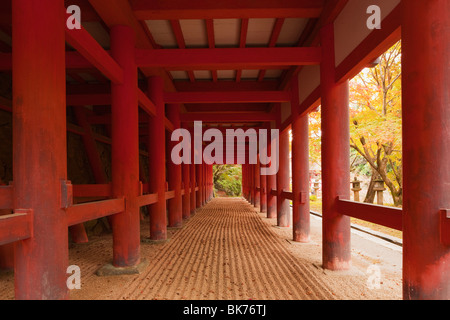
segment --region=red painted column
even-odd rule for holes
[[[195,213],[196,208],[200,207],[200,205],[196,202],[198,201],[198,197],[197,193],[195,189],[198,182],[197,173],[196,174],[197,169],[197,165],[194,163],[195,153],[195,145],[193,141],[192,142],[192,149],[191,158],[190,173],[191,183],[190,187],[191,189],[190,197],[191,195],[190,202],[191,214]],[[194,140],[195,139],[193,130],[191,130],[191,136]]]
[[[248,182],[247,173],[247,164],[242,164],[242,190],[243,196],[247,201],[248,199],[248,195],[247,186]]]
[[[158,193],[158,201],[154,204],[150,206],[150,240],[167,240],[167,220],[166,211],[165,188],[166,184],[165,169],[165,128],[164,124],[165,118],[165,110],[163,96],[163,79],[157,76],[148,78],[148,90],[149,96],[156,106],[156,115],[150,119],[149,126],[149,173],[150,177],[149,186],[150,193]]]
[[[278,175],[275,174],[271,175],[267,175],[266,179],[267,183],[267,218],[276,218],[277,214],[277,197],[273,195],[272,196],[271,190],[276,190],[276,180],[277,176]],[[270,144],[271,139],[270,130],[268,130],[268,155],[271,155],[272,149],[271,142]],[[270,166],[270,162],[269,164],[266,166]]]
[[[450,103],[449,96],[450,80],[449,76],[450,38],[450,1],[418,0],[403,3],[402,34],[402,41],[403,141],[403,299],[450,299],[450,245],[441,242],[440,237],[441,232],[448,235],[450,231],[449,227],[441,229],[449,220],[440,209],[450,209]]]
[[[277,206],[276,204],[277,212],[277,225],[280,227],[289,227],[290,223],[290,209],[289,200],[282,196],[282,191],[289,191],[289,161],[290,163],[289,154],[289,131],[287,130],[282,131],[284,132],[280,132],[279,141],[279,169],[277,175],[276,181],[277,197]]]
[[[260,196],[260,212],[262,212],[266,213],[267,211],[267,175],[260,175],[260,189],[261,187]],[[265,168],[265,164],[260,166],[264,166]]]
[[[259,160],[257,160],[257,164],[254,165],[254,174],[255,192],[255,196],[254,207],[259,209],[260,211],[260,178],[260,165]]]
[[[197,194],[196,197],[196,202],[197,208],[202,207],[204,203],[203,200],[203,190],[203,163],[201,164],[197,164],[196,167],[196,180],[198,188]]]
[[[247,180],[246,175],[246,165],[244,164],[241,165],[242,171],[242,194],[243,198],[247,200],[246,189]]]
[[[308,119],[308,115],[303,115],[296,118],[292,125],[292,171],[293,212],[292,210],[293,228],[293,240],[300,242],[309,242],[310,224],[309,191],[309,140]]]
[[[255,167],[254,163],[249,165],[250,169],[250,202],[254,207],[255,203]]]
[[[185,193],[184,192],[182,209],[183,214],[183,218],[186,219],[190,217],[191,208],[190,203],[190,197],[191,199],[190,192],[190,182],[191,184],[190,177],[190,168],[191,164],[187,164],[183,163],[182,166],[183,181]],[[184,129],[188,129],[185,126]]]
[[[203,205],[206,204],[206,191],[207,193],[206,187],[207,179],[206,181],[207,164],[205,163],[203,163]]]
[[[349,217],[344,215],[336,209],[336,200],[339,195],[350,200],[349,174],[350,170],[349,155],[349,111],[348,104],[349,94],[348,81],[339,84],[335,82],[334,30],[331,24],[322,28],[321,32],[322,52],[321,76],[322,126],[322,172],[323,234],[323,267],[327,269],[336,270],[348,269],[351,265],[350,222]]]
[[[12,50],[13,108],[13,146],[14,208],[19,209],[33,209],[33,238],[15,242],[15,263],[14,274],[16,299],[68,299],[68,290],[66,285],[68,260],[68,231],[66,213],[61,207],[61,183],[67,179],[65,76],[65,17],[64,0],[18,0],[12,2],[12,32],[13,46]]]
[[[137,69],[134,59],[134,32],[131,27],[123,26],[114,26],[111,30],[111,52],[112,56],[122,68],[124,73],[124,84],[111,84],[112,102],[111,106],[112,116],[112,151],[111,155],[112,161],[112,192],[114,197],[126,197],[126,211],[113,215],[111,220],[113,232],[113,265],[119,267],[134,266],[140,262],[140,220],[139,209],[135,200],[139,193],[139,172],[138,117],[137,82]]]
[[[175,197],[169,200],[168,203],[169,214],[168,217],[168,227],[182,227],[182,206],[181,183],[182,172],[181,168],[181,164],[179,165],[172,162],[170,154],[172,149],[177,143],[177,142],[170,141],[170,136],[168,140],[170,146],[167,151],[168,151],[168,159],[167,163],[168,169],[167,171],[168,175],[169,190],[174,190]],[[175,130],[176,129],[180,128],[180,106],[176,104],[167,104],[167,116],[174,126]]]

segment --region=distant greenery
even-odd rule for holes
[[[223,164],[221,165],[214,165],[213,169],[214,187],[216,192],[219,191],[225,192],[227,196],[241,196],[242,174],[242,170],[240,165],[233,165]]]

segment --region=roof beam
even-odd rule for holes
[[[321,50],[317,47],[277,47],[273,48],[225,48],[203,49],[171,49],[149,50],[136,50],[136,62],[139,67],[162,68],[167,68],[173,70],[196,70],[215,69],[219,70],[246,69],[264,66],[272,67],[293,66],[319,64],[321,60]]]
[[[66,42],[79,52],[80,54],[115,84],[119,84],[123,82],[123,70],[111,56],[100,45],[84,28],[70,30],[66,27],[65,30]]]
[[[282,26],[283,26],[285,19],[286,18],[277,18],[274,26],[272,32],[269,42],[268,47],[275,47],[275,46],[280,34]],[[259,71],[258,81],[263,81],[265,76],[266,70],[264,69]]]
[[[266,122],[275,121],[276,117],[274,113],[261,112],[257,113],[227,113],[207,112],[202,113],[184,113],[180,115],[181,122],[191,122],[196,121],[220,123],[221,122]]]
[[[183,92],[165,93],[164,97],[165,103],[238,103],[260,103],[283,102],[287,102],[291,100],[290,92],[286,91],[245,91],[225,92]]]
[[[135,16],[128,0],[117,0],[113,1],[107,0],[89,0],[89,2],[99,16],[109,28],[116,25],[126,25],[132,27],[136,35],[136,47],[144,49],[154,49],[152,42],[143,26]],[[161,69],[149,69],[143,68],[142,71],[146,77],[155,76],[161,76],[164,80],[164,87],[166,91],[174,91],[173,83],[167,72]]]
[[[190,104],[186,105],[187,112],[217,112],[232,113],[255,112],[267,112],[267,103],[248,103],[234,104],[218,103],[216,104]]]
[[[307,18],[320,16],[324,5],[325,0],[279,0],[275,1],[271,0],[232,0],[222,1],[200,0],[193,1],[187,0],[174,0],[170,1],[164,0],[131,0],[130,2],[135,15],[138,20],[156,20],[185,19],[222,19],[245,18],[269,18],[275,16],[281,18]]]

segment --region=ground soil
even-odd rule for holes
[[[98,277],[94,272],[105,264],[109,263],[112,256],[112,235],[93,236],[88,244],[73,244],[70,249],[69,263],[81,267],[82,290],[71,290],[70,299],[167,299],[176,300],[183,299],[196,300],[211,299],[215,300],[246,299],[276,300],[283,299],[401,299],[401,280],[398,273],[383,273],[383,283],[380,289],[369,290],[367,286],[368,276],[365,272],[367,265],[377,262],[355,258],[351,270],[336,272],[327,271],[321,268],[321,252],[320,235],[313,235],[309,243],[305,244],[292,242],[292,229],[275,227],[276,219],[266,219],[265,214],[257,212],[254,207],[241,198],[215,198],[186,221],[181,229],[169,229],[170,241],[159,244],[141,243],[141,254],[149,263],[148,267],[139,275],[106,276]],[[0,299],[14,299],[13,273],[1,272],[0,277]],[[142,221],[141,238],[149,237],[148,221]]]

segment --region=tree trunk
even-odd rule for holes
[[[364,203],[371,203],[373,204],[375,200],[376,192],[374,189],[374,184],[375,186],[374,180],[379,179],[379,175],[372,167],[371,169],[372,173],[371,178],[369,185],[364,201]]]

